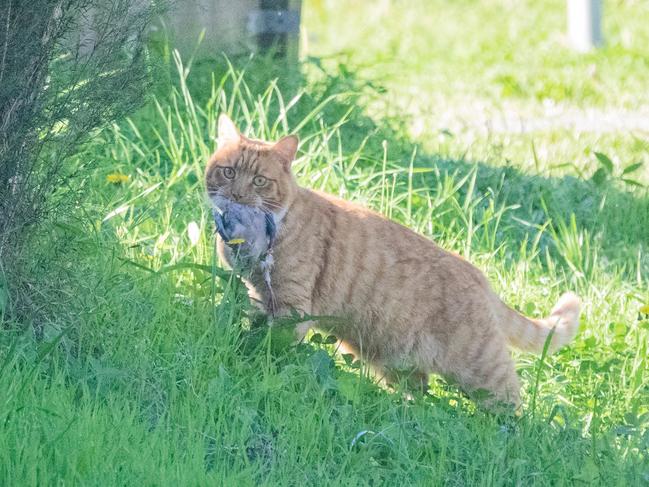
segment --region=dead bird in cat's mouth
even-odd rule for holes
[[[213,214],[217,232],[226,244],[237,251],[240,259],[244,259],[247,264],[263,259],[270,249],[276,234],[276,225],[272,214],[265,211],[263,209],[241,204],[225,198],[213,206]]]

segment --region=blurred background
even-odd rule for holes
[[[569,165],[580,176],[600,168],[592,152],[605,145],[616,165],[622,168],[644,159],[648,147],[642,138],[649,130],[649,28],[649,3],[637,0],[544,0],[540,1],[474,0],[447,1],[431,0],[358,2],[338,0],[208,2],[180,1],[167,19],[168,29],[184,56],[211,57],[220,49],[232,56],[275,48],[276,56],[288,59],[289,65],[304,62],[303,73],[308,76],[318,69],[364,82],[370,89],[365,93],[364,110],[371,118],[401,125],[407,136],[427,150],[476,158],[494,157],[503,161],[516,160],[516,165],[530,171],[562,169]],[[647,182],[647,168],[625,179]]]
[[[469,1],[415,1],[346,2],[342,1],[306,1],[304,7],[302,54],[344,62],[355,76],[379,83],[387,90],[379,103],[371,104],[370,113],[379,118],[402,117],[409,136],[430,150],[446,152],[459,145],[473,158],[497,157],[502,161],[513,160],[525,170],[536,171],[571,164],[578,173],[598,169],[591,152],[599,150],[606,152],[622,167],[647,158],[646,136],[649,131],[649,2],[629,0],[592,1],[568,0],[517,1],[497,0]],[[601,41],[586,52],[569,37],[569,4],[601,5]],[[588,8],[574,13],[579,18],[571,21],[588,23]]]

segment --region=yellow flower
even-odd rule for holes
[[[245,243],[245,239],[241,238],[235,238],[228,241],[227,244],[232,245],[237,245]]]
[[[106,176],[106,180],[108,183],[115,184],[120,184],[128,182],[129,178],[129,176],[121,173],[112,173]]]
[[[639,311],[644,314],[647,315],[649,315],[649,304],[647,304],[642,306],[641,306]]]

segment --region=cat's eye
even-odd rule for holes
[[[235,171],[233,168],[229,167],[224,167],[223,169],[223,173],[226,178],[229,179],[233,179],[235,176]]]
[[[267,181],[267,178],[263,176],[259,175],[258,175],[253,178],[253,184],[258,187],[261,187],[265,185]]]

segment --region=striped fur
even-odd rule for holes
[[[233,198],[241,202],[265,207],[276,213],[278,232],[273,251],[274,265],[270,273],[279,313],[298,312],[313,316],[333,316],[339,319],[315,323],[307,322],[297,327],[297,334],[302,337],[311,326],[325,328],[340,339],[345,349],[363,357],[388,381],[394,377],[393,371],[409,367],[417,379],[426,383],[429,373],[438,373],[455,381],[469,393],[484,389],[490,393],[486,405],[503,402],[517,405],[519,401],[519,383],[507,345],[539,352],[554,326],[550,349],[555,350],[569,342],[578,329],[579,299],[573,294],[564,294],[548,318],[537,320],[526,318],[505,305],[493,291],[482,272],[459,256],[444,250],[428,239],[374,212],[330,195],[299,187],[289,169],[297,147],[297,139],[291,136],[273,144],[250,140],[238,134],[231,121],[221,116],[219,132],[231,134],[220,138],[220,147],[209,161],[206,176],[208,194]],[[264,304],[269,298],[260,270],[252,268],[249,280],[250,293]],[[250,182],[258,173],[268,180],[268,187],[257,188]],[[219,253],[226,262],[231,260],[228,247],[218,242]],[[237,176],[232,181],[223,177],[224,167],[233,167]]]

